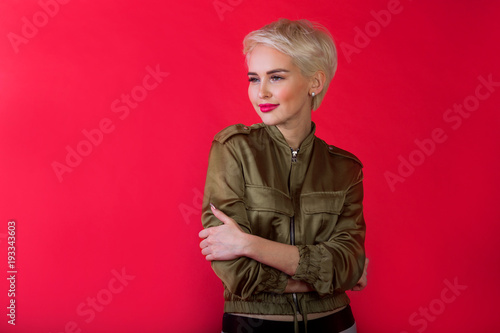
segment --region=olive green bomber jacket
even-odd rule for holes
[[[365,227],[362,204],[363,194],[362,164],[354,155],[326,143],[314,135],[315,126],[312,122],[312,131],[303,142],[295,156],[277,127],[258,124],[249,127],[239,124],[228,127],[215,136],[210,152],[203,207],[202,222],[205,228],[222,224],[213,215],[210,209],[210,202],[237,222],[245,232],[278,242],[297,246],[300,256],[298,268],[292,278],[309,283],[316,291],[294,295],[284,293],[289,276],[281,271],[246,257],[228,261],[212,261],[212,268],[223,283],[225,300],[224,311],[234,313],[263,314],[296,314],[298,310],[303,314],[328,311],[349,304],[349,299],[345,292],[353,287],[362,275],[365,257],[364,250]]]

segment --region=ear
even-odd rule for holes
[[[323,89],[326,81],[326,76],[324,72],[322,71],[317,71],[311,78],[310,93],[314,92],[317,96]]]

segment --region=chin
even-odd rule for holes
[[[279,124],[279,122],[277,121],[270,120],[266,119],[262,119],[261,117],[262,122],[266,125],[269,126],[275,126]]]
[[[280,123],[276,118],[269,114],[258,113],[261,119],[261,120],[265,125],[270,126],[274,126],[279,124]]]

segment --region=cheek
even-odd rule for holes
[[[293,101],[293,99],[297,97],[299,92],[295,91],[289,87],[281,87],[279,88],[274,90],[272,95],[282,103],[284,103]]]
[[[253,104],[255,101],[258,96],[258,92],[255,88],[250,85],[249,84],[248,91],[248,95],[249,99]]]
[[[279,92],[279,96],[283,101],[287,101],[289,103],[302,103],[303,100],[307,98],[308,94],[307,87],[308,86],[301,83],[297,83],[295,84],[291,84],[285,87],[282,87]]]

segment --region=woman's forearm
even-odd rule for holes
[[[200,231],[199,236],[203,239],[200,244],[201,249],[207,260],[231,260],[244,256],[255,260],[263,264],[270,266],[279,270],[290,276],[294,275],[297,269],[299,262],[299,251],[297,247],[270,240],[244,232],[238,224],[232,219],[212,205],[212,211],[215,217],[220,220],[223,224],[219,226],[207,228]]]
[[[284,293],[300,293],[314,291],[314,290],[311,285],[303,281],[298,280],[294,280],[290,278],[285,289]]]
[[[246,239],[245,246],[243,250],[243,255],[250,258],[277,269],[291,276],[295,274],[299,261],[299,252],[297,246],[289,245],[273,241],[257,236],[249,234],[246,234]]]

